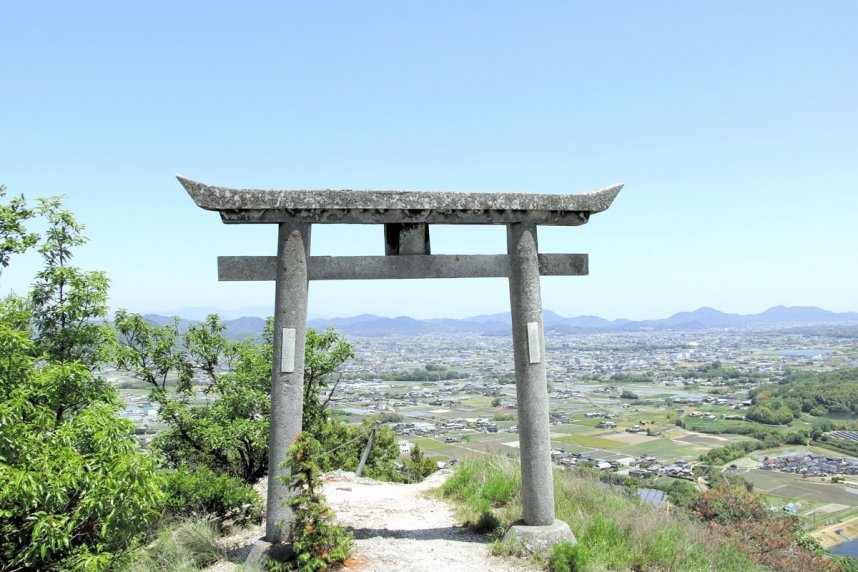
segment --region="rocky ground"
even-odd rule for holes
[[[450,474],[444,470],[431,476],[421,483],[408,485],[382,482],[356,477],[353,473],[335,472],[323,476],[325,494],[340,523],[353,531],[355,542],[354,554],[342,569],[366,572],[479,572],[483,571],[518,572],[529,570],[523,563],[491,556],[487,537],[473,533],[458,524],[449,505],[427,494],[429,490],[439,487]],[[236,563],[242,563],[254,541],[263,535],[264,525],[245,530],[224,540],[231,562],[221,562],[210,568],[210,572],[224,572],[236,569]]]

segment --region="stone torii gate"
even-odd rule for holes
[[[278,466],[302,427],[305,338],[309,280],[341,280],[504,277],[509,278],[522,480],[523,519],[510,533],[531,543],[545,545],[564,539],[574,539],[567,525],[555,519],[548,405],[540,276],[588,275],[587,254],[539,254],[536,225],[575,226],[587,223],[591,215],[608,209],[623,185],[616,185],[585,194],[559,195],[536,194],[318,190],[240,190],[212,186],[177,176],[198,207],[219,212],[224,224],[263,223],[278,225],[277,256],[218,257],[218,280],[276,280],[274,354],[272,379],[266,541],[276,543],[288,539],[288,526],[294,517],[285,502],[292,492],[276,478],[286,471]],[[502,224],[507,226],[507,255],[431,255],[429,224]],[[384,224],[385,256],[310,256],[311,228],[313,224]]]

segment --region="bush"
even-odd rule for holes
[[[0,524],[0,561],[11,569],[69,569],[106,570],[115,564],[130,543],[160,517],[158,509],[162,502],[161,478],[153,458],[139,451],[131,422],[119,418],[119,397],[113,389],[94,380],[86,367],[78,363],[37,366],[30,354],[32,343],[6,324],[0,309],[0,348],[5,349],[0,372]]]
[[[700,495],[694,507],[697,514],[714,528],[730,538],[755,561],[773,570],[803,572],[834,572],[839,567],[824,556],[821,546],[813,539],[805,534],[798,518],[772,513],[761,499],[743,487],[722,483]]]
[[[551,572],[582,572],[587,569],[589,558],[589,552],[586,547],[580,544],[574,544],[570,542],[561,542],[553,546],[549,561],[549,565]]]
[[[319,477],[320,471],[316,461],[321,453],[321,448],[317,440],[310,435],[302,433],[296,439],[289,451],[286,463],[291,473],[289,485],[297,493],[287,501],[296,518],[292,525],[293,548],[295,552],[295,565],[299,572],[314,572],[328,569],[332,566],[347,559],[352,546],[352,535],[333,522],[333,511],[326,505],[324,497],[319,491],[321,485]]]
[[[37,210],[26,209],[23,199],[15,199],[9,204],[0,204],[0,268],[8,265],[11,253],[20,253],[35,245],[44,262],[26,299],[10,296],[0,301],[0,541],[0,570],[107,570],[116,567],[126,553],[127,547],[160,516],[158,510],[162,500],[161,479],[153,458],[139,450],[132,423],[117,416],[123,405],[115,388],[92,373],[100,369],[110,348],[105,325],[108,278],[100,272],[85,272],[70,265],[75,247],[85,243],[81,226],[57,199],[42,199]],[[44,216],[47,227],[41,240],[22,226],[25,220],[37,214]]]
[[[166,487],[167,499],[165,508],[170,515],[181,517],[213,517],[219,521],[234,519],[237,524],[245,524],[249,522],[260,522],[262,515],[262,503],[261,498],[252,487],[242,483],[240,479],[226,475],[217,474],[207,467],[192,470],[184,466],[168,475]]]
[[[404,462],[401,472],[401,479],[393,479],[400,480],[407,483],[413,483],[420,482],[430,475],[436,472],[438,468],[436,461],[426,457],[418,445],[415,445],[412,449],[410,455],[410,459]]]
[[[486,510],[481,514],[476,522],[472,526],[473,531],[482,534],[490,534],[495,532],[502,528],[502,524],[496,515],[490,510]]]

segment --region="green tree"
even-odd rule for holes
[[[309,327],[307,331],[307,338],[305,350],[304,399],[303,420],[302,425],[303,431],[318,434],[322,424],[330,422],[327,408],[341,378],[340,375],[331,383],[333,375],[343,363],[355,357],[353,347],[332,328],[328,328],[323,334]]]
[[[410,458],[405,462],[403,470],[405,482],[419,482],[438,470],[437,463],[431,459],[425,456],[419,445],[415,445],[410,452]]]
[[[72,214],[63,208],[59,198],[41,199],[40,211],[47,220],[48,230],[38,249],[45,265],[37,274],[30,296],[34,337],[38,351],[52,362],[69,362],[78,361],[93,369],[104,363],[110,351],[110,332],[103,323],[107,316],[107,298],[109,283],[105,273],[96,271],[86,273],[70,264],[74,248],[85,244],[87,240],[82,234],[83,226],[75,220]]]
[[[155,389],[166,390],[168,379],[172,374],[177,378],[179,387],[186,390],[190,388],[192,373],[179,343],[180,335],[177,318],[162,326],[157,326],[147,321],[142,315],[130,313],[121,308],[114,315],[113,325],[119,342],[115,354],[115,363],[118,368],[128,371],[136,378],[149,384]]]
[[[176,366],[182,371],[180,383],[175,394],[168,393],[163,385],[153,390],[152,399],[159,403],[161,417],[169,427],[153,441],[153,447],[162,453],[171,466],[177,467],[183,464],[206,467],[241,478],[244,482],[253,483],[266,474],[268,466],[267,451],[270,420],[271,342],[230,344],[225,339],[216,316],[210,316],[204,324],[192,326],[183,336],[183,352]],[[204,373],[197,376],[203,387],[202,391],[211,398],[201,405],[191,403],[195,390],[191,384],[195,371]],[[216,372],[224,354],[229,356],[230,370],[224,373]],[[172,361],[173,357],[165,351],[163,358]],[[170,369],[157,364],[158,371]]]
[[[82,244],[81,227],[55,198],[42,202],[49,229],[39,248],[46,266],[39,273],[29,299],[10,297],[0,302],[0,571],[27,570],[108,570],[119,564],[131,542],[157,518],[163,497],[159,472],[151,456],[139,452],[131,423],[117,416],[122,404],[114,388],[92,374],[109,350],[103,329],[92,321],[104,315],[107,283],[102,273],[86,273],[69,265],[73,247]],[[33,242],[21,227],[0,224],[0,245],[19,244],[14,250],[20,252]],[[20,212],[20,206],[0,207],[0,212]]]
[[[228,342],[224,335],[224,327],[216,315],[209,316],[204,323],[192,325],[182,335],[176,321],[162,326],[151,325],[142,316],[119,311],[114,321],[119,341],[117,365],[153,386],[151,399],[160,406],[159,415],[169,426],[153,442],[153,448],[160,452],[169,466],[208,467],[215,471],[230,474],[252,484],[268,471],[268,435],[270,423],[270,393],[273,352],[273,323],[268,321],[261,341]],[[317,438],[326,454],[318,461],[323,470],[342,469],[355,470],[369,432],[369,425],[347,425],[330,414],[329,404],[339,381],[338,368],[354,355],[352,346],[332,329],[322,333],[308,329],[305,358],[303,431]],[[393,432],[386,428],[380,428],[366,467],[367,476],[391,479],[398,477],[393,462],[399,453]],[[198,390],[209,397],[204,404],[194,403],[192,399]],[[177,379],[175,391],[167,391],[170,379]]]

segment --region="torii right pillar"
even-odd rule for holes
[[[523,519],[512,526],[505,536],[505,540],[522,542],[531,549],[546,551],[555,543],[565,541],[575,542],[575,537],[566,523],[555,518],[552,462],[550,454],[550,420],[544,350],[544,334],[536,224],[514,223],[507,225],[507,246],[510,266],[509,285],[517,395],[519,443],[522,483]]]

